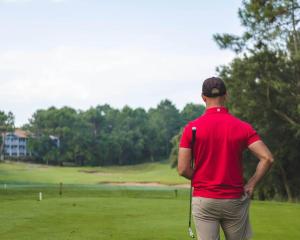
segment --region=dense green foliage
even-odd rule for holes
[[[226,34],[214,36],[217,42],[222,48],[229,48],[244,52],[234,59],[230,65],[219,68],[219,73],[226,83],[230,92],[229,105],[232,112],[239,117],[252,123],[274,154],[275,162],[271,172],[257,190],[261,199],[270,198],[286,198],[291,201],[300,197],[300,165],[299,161],[300,157],[300,59],[299,45],[300,47],[299,27],[300,17],[299,12],[300,8],[298,0],[287,0],[265,1],[252,0],[243,2],[243,7],[238,11],[245,30],[244,36],[239,37]],[[256,166],[248,159],[245,169],[248,177],[252,174]]]
[[[5,132],[10,131],[13,129],[14,125],[14,116],[12,112],[4,113],[6,112],[0,111],[0,131],[1,133]]]
[[[14,116],[12,112],[4,113],[6,112],[0,111],[0,146],[0,150],[1,160],[3,156],[3,150],[4,150],[2,134],[6,133],[7,132],[12,131],[14,128]]]
[[[170,100],[163,100],[158,104],[156,108],[151,108],[147,111],[141,108],[133,109],[127,106],[120,110],[113,108],[108,105],[101,105],[91,108],[86,111],[77,111],[69,107],[65,107],[58,109],[54,107],[44,110],[39,110],[35,112],[26,128],[33,134],[29,144],[32,153],[36,161],[43,163],[56,164],[61,164],[72,163],[78,165],[92,165],[96,166],[136,164],[141,162],[158,161],[168,158],[172,147],[171,139],[187,121],[195,118],[202,114],[204,107],[201,105],[189,104],[180,112]],[[60,139],[60,146],[59,146],[48,137],[55,136]]]
[[[254,53],[263,49],[271,49],[276,51],[280,49],[285,51],[288,47],[293,48],[293,52],[298,52],[300,48],[299,40],[300,41],[299,29],[300,15],[300,5],[299,0],[274,0],[270,1],[260,0],[243,0],[243,5],[238,12],[241,23],[245,30],[241,37],[231,34],[215,34],[214,38],[221,48],[228,48],[233,50],[238,53],[246,49],[248,51]]]

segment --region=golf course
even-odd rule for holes
[[[170,168],[169,163],[151,163],[122,167],[57,167],[33,164],[10,162],[0,163],[0,208],[1,216],[0,235],[2,239],[120,239],[144,240],[149,239],[189,239],[187,231],[188,215],[188,182],[178,176],[175,170]],[[295,203],[271,202],[253,201],[251,209],[251,220],[255,235],[253,240],[300,239],[300,205]],[[42,192],[42,201],[38,198]]]

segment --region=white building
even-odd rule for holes
[[[6,133],[3,134],[4,152],[5,156],[16,157],[24,157],[30,155],[30,152],[29,152],[27,147],[28,137],[29,134],[25,131],[20,129],[16,129],[14,132],[10,132]]]

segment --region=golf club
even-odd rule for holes
[[[189,235],[191,238],[195,238],[195,237],[193,233],[191,226],[191,220],[192,204],[192,178],[191,180],[190,187],[190,191],[189,208],[189,222],[188,229]],[[195,141],[196,133],[196,127],[192,127],[192,135],[191,150],[191,168],[194,168],[194,159],[193,150]]]

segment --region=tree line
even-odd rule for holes
[[[188,120],[195,118],[201,115],[204,109],[203,105],[187,104],[180,112],[170,100],[162,100],[155,108],[151,108],[147,111],[142,108],[138,108],[134,109],[128,106],[118,109],[112,107],[106,104],[93,107],[85,111],[78,110],[68,107],[59,108],[51,107],[47,109],[40,109],[35,112],[29,122],[22,128],[30,132],[28,147],[32,155],[30,160],[41,163],[53,164],[57,165],[68,164],[100,166],[113,165],[126,165],[152,161],[159,161],[167,159],[172,148],[171,139]],[[48,136],[54,136],[59,138],[59,147],[55,141]]]

